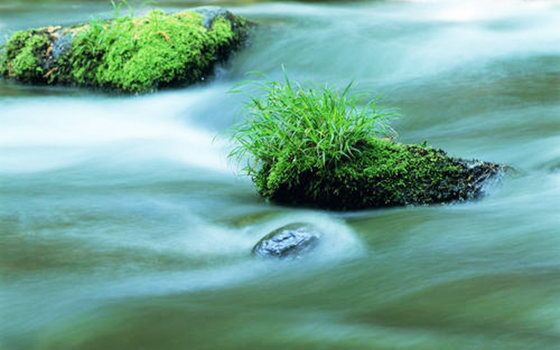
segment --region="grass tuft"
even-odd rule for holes
[[[246,163],[243,171],[254,178],[265,166],[281,162],[286,164],[284,171],[291,172],[301,172],[318,167],[336,167],[338,163],[357,157],[363,152],[365,146],[373,139],[395,137],[395,132],[387,122],[395,115],[380,110],[376,100],[367,100],[364,95],[351,95],[352,82],[342,91],[326,85],[317,88],[305,87],[295,81],[293,83],[285,73],[284,82],[269,82],[261,85],[265,93],[264,98],[252,98],[246,106],[248,118],[237,126],[232,138],[237,145],[230,153],[230,158]]]

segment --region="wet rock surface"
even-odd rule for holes
[[[465,198],[462,199],[477,199],[484,195],[486,188],[490,185],[500,180],[509,168],[503,165],[493,163],[478,161],[464,161],[463,163],[465,167],[465,180],[467,188]]]
[[[275,230],[264,237],[253,247],[252,254],[259,257],[268,258],[291,259],[296,258],[312,250],[317,247],[320,241],[321,233],[312,225],[301,223],[287,225]]]

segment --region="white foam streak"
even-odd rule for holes
[[[152,244],[151,249],[165,250],[164,246],[174,251],[180,251],[189,256],[201,254],[205,256],[240,257],[249,257],[251,247],[261,238],[273,230],[291,223],[310,223],[317,227],[322,234],[321,243],[315,251],[294,261],[289,260],[283,261],[260,259],[244,259],[233,265],[209,267],[171,274],[136,277],[106,286],[102,286],[95,294],[99,296],[113,298],[133,295],[183,293],[209,289],[231,287],[238,284],[266,276],[286,275],[286,268],[290,271],[289,275],[296,278],[306,270],[325,267],[332,263],[363,256],[366,250],[362,242],[348,226],[327,215],[311,211],[284,215],[280,218],[244,228],[242,232],[207,224],[201,227],[202,231],[184,237],[184,241],[164,242],[162,246],[157,247]]]
[[[30,103],[25,100],[14,100],[5,104],[2,109],[0,136],[0,172],[40,171],[70,165],[76,162],[106,155],[119,158],[119,154],[128,158],[159,158],[224,172],[227,168],[223,155],[224,142],[215,139],[215,135],[209,131],[189,125],[189,110],[195,105],[213,97],[215,90],[209,90],[190,94],[178,93],[130,99],[88,99],[84,100],[62,99],[42,99]]]

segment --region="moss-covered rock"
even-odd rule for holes
[[[243,43],[246,38],[248,25],[246,20],[220,8],[200,8],[171,14],[155,10],[140,18],[123,17],[108,21],[93,21],[89,23],[66,28],[54,26],[17,32],[6,42],[0,54],[0,73],[3,77],[27,83],[64,84],[95,87],[128,92],[144,92],[163,87],[197,82],[211,74],[215,64],[228,58],[231,53]]]
[[[265,198],[279,203],[317,207],[329,209],[360,209],[403,205],[443,203],[477,198],[483,193],[487,180],[495,177],[502,172],[503,167],[496,164],[452,158],[442,151],[423,145],[408,145],[395,142],[396,134],[387,121],[394,115],[378,108],[376,100],[365,100],[362,95],[350,95],[350,84],[343,91],[327,86],[309,87],[290,81],[287,74],[283,82],[272,81],[261,85],[266,94],[259,98],[252,98],[246,105],[247,118],[235,128],[232,137],[236,145],[229,156],[245,163],[244,172],[251,176],[260,194]]]
[[[331,162],[327,161],[324,166],[310,168],[300,172],[286,171],[294,160],[289,153],[272,163],[265,163],[254,177],[259,192],[263,197],[279,203],[310,206],[337,210],[346,209],[358,209],[406,205],[444,203],[478,198],[483,194],[485,184],[503,172],[503,167],[496,164],[477,161],[467,161],[450,157],[444,151],[421,145],[411,145],[396,143],[387,139],[372,139],[360,146],[356,156],[343,161]]]

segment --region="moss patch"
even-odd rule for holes
[[[265,164],[254,177],[259,193],[264,197],[280,203],[319,207],[339,210],[384,207],[415,204],[431,204],[467,200],[477,198],[482,194],[484,182],[499,172],[501,167],[495,164],[461,160],[450,157],[443,151],[420,145],[407,145],[381,139],[371,139],[357,156],[338,162],[327,162],[327,166],[313,166],[301,172],[286,171],[293,159],[289,154],[272,163]]]
[[[209,24],[202,14],[190,10],[168,15],[161,11],[152,11],[144,17],[138,18],[124,17],[109,21],[93,21],[87,24],[68,28],[51,27],[15,33],[6,44],[0,56],[0,73],[5,77],[25,82],[52,84],[70,84],[98,87],[128,92],[144,92],[171,85],[197,82],[210,74],[215,64],[224,59],[243,42],[246,35],[246,21],[225,11],[211,20]]]
[[[11,78],[17,78],[19,81],[32,83],[41,81],[44,73],[44,69],[42,64],[44,59],[44,54],[49,46],[49,37],[40,31],[29,30],[15,33],[5,46],[5,56],[1,59],[0,70],[2,74]]]

